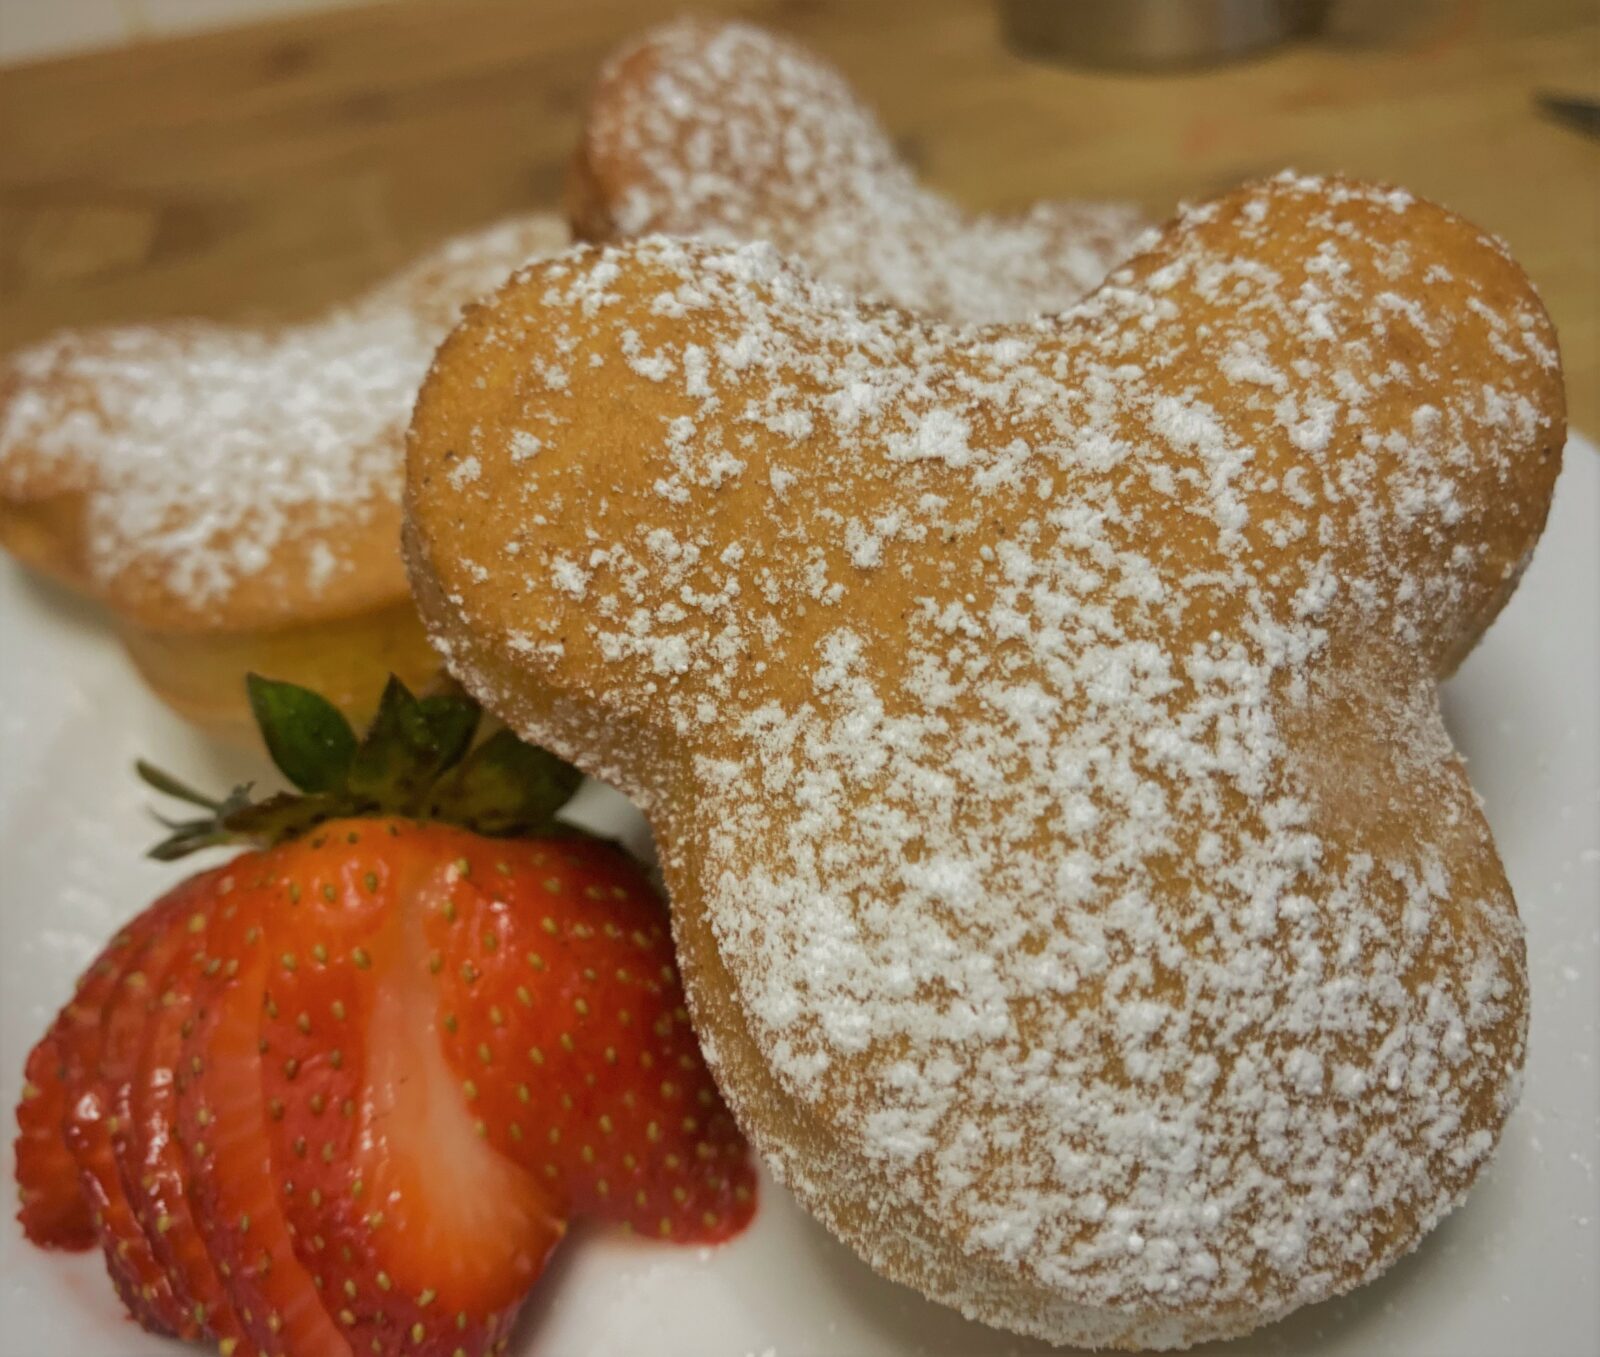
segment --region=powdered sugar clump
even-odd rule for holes
[[[662,231],[730,242],[766,240],[808,265],[818,276],[862,296],[880,298],[917,311],[965,321],[1013,320],[1062,310],[1100,282],[1112,265],[1131,254],[1144,225],[1139,212],[1123,203],[1049,202],[1017,215],[970,215],[918,184],[880,124],[838,72],[810,52],[751,25],[685,20],[658,28],[616,56],[602,75],[586,128],[585,153],[595,165],[618,164],[615,183],[603,179],[609,230],[622,236]]]

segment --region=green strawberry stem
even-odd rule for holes
[[[554,820],[583,778],[573,766],[501,729],[474,744],[482,716],[478,704],[460,692],[416,698],[398,678],[390,677],[370,728],[359,739],[342,713],[326,699],[304,687],[251,674],[247,680],[250,703],[270,757],[295,790],[252,800],[252,783],[234,787],[224,799],[212,798],[141,759],[135,764],[139,777],[155,790],[207,812],[181,821],[158,817],[171,833],[149,852],[157,860],[172,860],[202,848],[219,845],[270,846],[305,833],[326,820],[354,816],[390,816],[446,821],[491,837],[579,832]]]

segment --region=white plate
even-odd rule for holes
[[[1513,602],[1446,693],[1447,718],[1471,765],[1528,926],[1534,1024],[1525,1096],[1471,1200],[1410,1258],[1355,1296],[1314,1308],[1222,1350],[1230,1354],[1416,1354],[1557,1357],[1600,1351],[1597,1237],[1600,1209],[1593,1164],[1600,1137],[1600,1087],[1595,1063],[1600,896],[1600,453],[1574,439],[1545,541]],[[141,753],[205,786],[261,772],[208,747],[136,686],[119,651],[90,612],[8,567],[0,570],[0,1113],[6,1120],[3,1192],[11,1194],[10,1122],[26,1053],[106,936],[181,874],[139,856],[155,831],[130,765]],[[767,1182],[754,1228],[719,1251],[676,1250],[588,1232],[564,1250],[532,1302],[518,1347],[552,1357],[995,1357],[1047,1350],[976,1326],[877,1278]],[[143,1334],[122,1318],[98,1257],[50,1255],[30,1248],[9,1218],[0,1229],[0,1352],[6,1357],[172,1357],[183,1349]],[[643,838],[642,826],[621,798],[591,787],[585,801],[591,822]]]

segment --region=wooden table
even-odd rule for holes
[[[445,234],[556,198],[585,86],[604,51],[663,12],[644,0],[543,0],[541,4],[410,0],[0,70],[0,349],[58,326],[188,312],[225,316],[300,313],[350,292]],[[1600,144],[1535,113],[1535,90],[1600,94],[1600,8],[1591,0],[1429,0],[1418,20],[1416,1],[1351,0],[1333,37],[1211,73],[1143,78],[1088,74],[1025,61],[1004,50],[990,6],[974,0],[842,0],[838,3],[710,0],[701,10],[736,11],[793,33],[840,62],[933,182],[976,205],[1012,206],[1040,196],[1128,196],[1162,212],[1177,201],[1283,165],[1392,179],[1449,204],[1504,236],[1540,285],[1563,335],[1574,424],[1600,431]],[[1400,11],[1414,16],[1397,32],[1373,34]]]

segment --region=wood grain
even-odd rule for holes
[[[589,76],[607,48],[662,14],[646,0],[548,0],[543,4],[406,0],[0,70],[0,348],[23,342],[58,326],[185,313],[232,317],[305,313],[358,288],[444,235],[555,199]],[[1349,0],[1329,38],[1215,72],[1143,78],[1077,72],[1017,58],[1000,41],[991,7],[973,0],[844,0],[840,3],[710,0],[700,10],[739,13],[793,33],[842,64],[932,182],[977,206],[1002,207],[1057,196],[1130,196],[1154,210],[1283,165],[1390,179],[1449,204],[1502,235],[1539,284],[1562,332],[1575,425],[1600,430],[1600,144],[1536,114],[1535,90],[1600,94],[1600,10],[1589,0],[1437,0],[1409,5]]]

